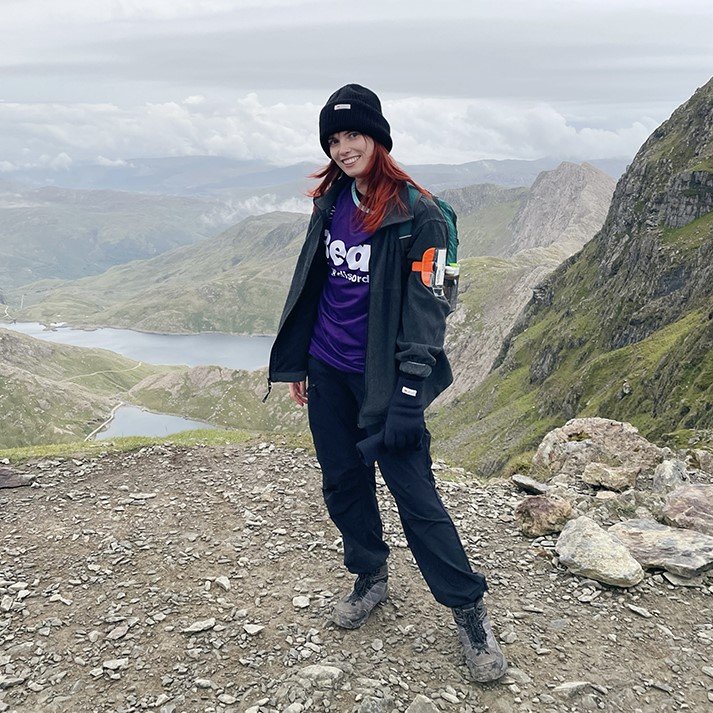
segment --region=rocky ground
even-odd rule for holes
[[[710,709],[713,696],[713,572],[674,586],[663,575],[649,572],[641,583],[628,589],[611,588],[570,574],[557,560],[553,539],[527,539],[519,532],[513,512],[523,495],[504,482],[483,486],[438,463],[439,486],[474,564],[486,574],[490,583],[489,608],[512,667],[510,675],[494,685],[471,684],[449,612],[433,601],[406,547],[393,502],[382,482],[379,489],[391,556],[390,598],[358,632],[342,631],[327,622],[329,607],[352,583],[341,565],[340,540],[321,503],[319,464],[307,452],[268,445],[181,448],[167,444],[129,454],[28,463],[22,470],[37,476],[32,486],[0,490],[0,712],[128,712],[150,709],[161,713],[347,711],[390,713],[394,711],[624,711],[628,713]]]

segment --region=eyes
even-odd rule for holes
[[[360,136],[361,136],[361,132],[357,131],[347,131],[343,133],[345,139],[351,140]],[[328,137],[327,143],[331,147],[339,144],[339,139],[338,135],[332,135]]]

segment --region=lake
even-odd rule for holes
[[[267,366],[270,350],[274,337],[266,336],[244,336],[219,333],[185,334],[163,334],[140,332],[126,329],[100,328],[93,330],[86,330],[63,327],[48,331],[39,323],[24,322],[15,324],[0,323],[4,327],[44,340],[76,346],[107,349],[138,361],[155,364],[198,366],[203,365],[217,365],[235,369],[252,370]]]
[[[103,328],[84,330],[64,327],[48,330],[38,323],[0,323],[0,326],[37,338],[53,342],[83,347],[107,349],[138,361],[153,364],[198,366],[203,365],[216,365],[236,369],[254,370],[267,365],[274,337],[233,335],[218,333],[186,334],[163,334],[139,332],[125,329]],[[96,436],[97,440],[123,436],[166,436],[172,433],[200,428],[217,428],[212,425],[172,415],[148,412],[133,406],[122,406],[116,410],[108,426]]]
[[[107,440],[115,437],[140,435],[145,436],[164,436],[186,430],[201,429],[214,429],[218,427],[206,423],[166,414],[153,413],[134,406],[122,406],[115,411],[114,416],[108,426],[95,436],[96,440]]]

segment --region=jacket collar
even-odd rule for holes
[[[386,214],[379,227],[379,229],[395,224],[402,223],[413,219],[413,211],[411,205],[407,183],[403,183],[400,190],[399,196],[406,209],[405,214],[392,205]],[[323,213],[327,215],[332,207],[335,203],[339,194],[349,185],[350,181],[343,173],[330,188],[324,196],[314,199],[315,206]]]

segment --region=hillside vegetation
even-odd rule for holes
[[[55,443],[70,443],[86,437],[108,418],[114,406],[123,403],[135,405],[155,412],[179,415],[226,428],[241,428],[253,433],[300,432],[306,429],[306,413],[293,405],[284,389],[276,388],[266,405],[261,400],[267,385],[266,370],[245,371],[213,366],[194,367],[149,365],[134,361],[107,350],[86,348],[52,343],[0,328],[0,412],[3,418],[0,433],[0,449]]]
[[[3,417],[0,432],[0,448],[76,440],[87,435],[108,417],[119,395],[149,375],[160,372],[162,368],[139,363],[106,350],[86,349],[51,343],[0,328],[0,413]]]
[[[183,197],[139,194],[105,190],[101,191],[72,190],[51,187],[35,188],[0,181],[0,293],[42,279],[59,279],[70,280],[98,274],[117,264],[152,257],[173,248],[197,242],[221,230],[225,226],[214,202]]]
[[[515,468],[519,454],[532,449],[546,431],[577,415],[599,415],[632,422],[648,437],[661,440],[710,443],[713,424],[713,202],[713,79],[680,108],[648,139],[617,186],[605,225],[593,240],[541,284],[504,345],[493,372],[479,387],[460,396],[456,405],[440,412],[433,429],[448,451],[484,473],[494,473],[509,462]]]
[[[59,320],[82,326],[105,325],[163,332],[188,332],[217,331],[237,333],[270,333],[274,330],[309,218],[300,214],[276,212],[248,218],[218,236],[195,245],[176,249],[152,259],[115,267],[102,275],[57,286],[49,283],[37,283],[25,289],[25,310],[18,313],[23,319],[46,322]]]

